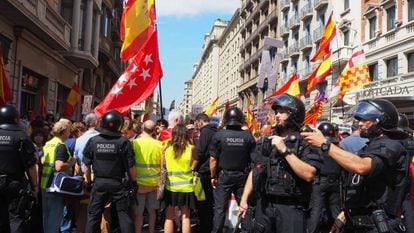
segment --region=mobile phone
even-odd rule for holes
[[[312,128],[307,124],[305,124],[305,126],[304,124],[300,130],[300,132],[314,132]]]

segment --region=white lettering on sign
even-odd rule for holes
[[[97,148],[100,149],[115,149],[115,145],[113,144],[97,144]]]

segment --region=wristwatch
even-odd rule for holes
[[[323,142],[321,146],[322,153],[323,152],[327,152],[329,150],[331,143],[331,142],[327,140],[328,141]]]
[[[282,157],[286,157],[288,155],[292,153],[292,151],[288,148],[286,148],[286,150],[284,152],[280,153]]]

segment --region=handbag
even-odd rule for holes
[[[166,162],[165,157],[165,148],[163,151],[162,157],[163,161],[163,165],[160,172],[160,180],[157,191],[157,200],[161,201],[164,197],[165,188],[165,184],[167,179]]]
[[[46,189],[46,192],[51,193],[56,193],[69,195],[74,196],[82,196],[83,194],[83,185],[84,181],[82,176],[71,176],[63,172],[55,172],[50,186]]]

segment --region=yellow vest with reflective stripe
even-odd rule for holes
[[[56,137],[53,138],[47,142],[43,148],[44,154],[44,162],[41,180],[41,189],[44,190],[47,188],[48,183],[51,176],[53,176],[53,171],[55,159],[55,152],[58,145],[63,144],[65,145],[60,138]],[[71,158],[71,156],[68,149],[67,148],[69,156],[69,161]]]
[[[167,173],[167,178],[165,188],[173,192],[194,192],[193,183],[193,177],[191,169],[191,160],[192,146],[188,145],[181,156],[175,159],[174,154],[173,147],[169,145],[165,152],[166,167]]]
[[[147,136],[143,136],[133,140],[132,144],[135,156],[136,166],[136,178],[138,184],[149,186],[157,186],[159,182],[160,170],[160,164],[162,152],[162,143],[159,141]]]

